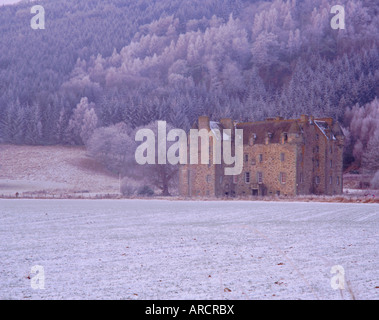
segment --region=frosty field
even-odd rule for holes
[[[0,200],[0,299],[351,299],[353,294],[356,299],[379,299],[379,285],[378,251],[379,244],[379,206],[375,204],[308,203],[200,201],[126,200]],[[345,271],[345,289],[340,291],[331,288],[331,268],[334,264],[342,266]],[[44,268],[45,289],[31,289],[31,268],[37,264]]]

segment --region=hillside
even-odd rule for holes
[[[87,156],[84,148],[78,147],[73,147],[51,146],[46,147],[36,146],[22,146],[0,145],[0,195],[9,195],[14,196],[17,192],[22,196],[32,195],[36,196],[40,195],[51,194],[57,195],[64,194],[78,194],[82,195],[112,193],[118,193],[119,189],[119,182],[118,178],[105,170],[95,161]]]
[[[355,105],[362,106],[373,101],[379,95],[378,2],[369,0],[344,0],[340,2],[346,9],[346,30],[332,30],[331,25],[330,2],[321,0],[292,1],[288,0],[259,1],[255,0],[85,0],[39,1],[46,11],[46,29],[34,31],[30,26],[30,3],[0,7],[0,84],[0,110],[0,142],[15,144],[80,144],[85,143],[70,126],[74,111],[82,98],[86,98],[96,114],[92,119],[93,126],[105,127],[122,122],[133,129],[156,120],[165,120],[177,127],[187,129],[199,115],[208,115],[215,120],[226,117],[246,121],[259,120],[278,115],[288,118],[306,114],[323,117],[329,116],[344,122],[345,110]]]

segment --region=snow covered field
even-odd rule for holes
[[[0,200],[0,299],[342,299],[351,299],[351,291],[357,299],[379,299],[379,206],[375,204],[305,203],[200,201],[124,200]],[[331,286],[331,268],[334,264],[342,266],[345,271],[345,290],[334,290]],[[35,274],[31,273],[31,268],[36,265],[44,267],[45,289],[31,289],[31,282]]]

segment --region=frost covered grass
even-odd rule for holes
[[[89,157],[86,150],[81,147],[51,146],[26,146],[4,145],[0,145],[0,197],[15,197],[16,192],[21,196],[30,197],[53,196],[58,197],[62,196],[67,198],[67,195],[74,195],[86,191],[99,194],[114,193],[119,193],[119,178],[106,170],[98,163]]]
[[[287,202],[211,201],[102,200],[0,200],[0,299],[342,299],[351,299],[353,291],[355,299],[379,299],[378,245],[379,241],[379,207],[375,204],[363,204]],[[335,265],[341,265],[345,271],[346,282],[350,285],[342,292],[331,289],[331,267]],[[43,265],[45,273],[45,290],[35,290],[31,288],[31,268],[36,265]]]
[[[331,196],[323,195],[311,195],[289,196],[274,196],[256,197],[250,196],[230,198],[230,197],[223,198],[211,197],[201,197],[189,198],[177,196],[163,196],[155,195],[151,196],[145,195],[122,195],[118,193],[91,193],[85,190],[68,193],[60,191],[42,190],[31,192],[24,192],[20,194],[0,194],[0,199],[14,199],[18,198],[27,199],[80,199],[92,200],[105,199],[142,200],[149,199],[154,200],[177,201],[192,201],[196,202],[201,201],[225,201],[229,202],[233,201],[270,202],[317,202],[340,203],[379,203],[379,190],[353,190],[351,193],[347,194]]]

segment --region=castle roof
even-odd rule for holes
[[[263,121],[244,123],[238,123],[236,126],[237,129],[244,129],[244,144],[249,144],[249,141],[253,134],[256,137],[254,143],[257,144],[265,144],[265,140],[268,134],[271,134],[270,143],[280,143],[281,139],[283,133],[301,133],[300,127],[296,120],[267,120]]]
[[[267,119],[264,121],[233,123],[232,121],[231,127],[235,127],[235,129],[243,129],[243,144],[249,144],[251,139],[254,135],[254,144],[266,144],[266,138],[269,137],[271,143],[281,143],[283,134],[301,134],[303,131],[303,126],[306,124],[314,124],[322,133],[328,139],[335,140],[337,136],[343,136],[340,126],[330,118],[320,118],[316,119],[313,117],[303,116],[299,119],[291,119],[285,120],[280,117]],[[222,119],[220,122],[210,121],[208,117],[203,117],[203,126],[206,119],[207,123],[208,129],[215,133],[216,129],[222,132],[226,128]],[[194,129],[198,129],[199,125],[196,121],[192,127]],[[223,139],[228,139],[232,138],[223,133]],[[226,126],[230,127],[227,123]]]

